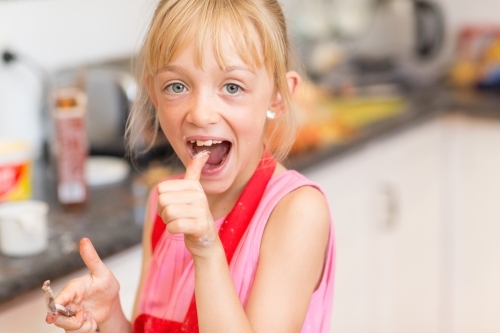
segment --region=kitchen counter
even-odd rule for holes
[[[35,168],[34,175],[34,189],[33,198],[43,200],[48,203],[50,207],[48,216],[49,244],[47,251],[37,255],[17,258],[0,255],[0,303],[24,292],[36,288],[40,288],[45,280],[49,279],[53,280],[68,274],[85,266],[78,252],[78,241],[83,237],[89,237],[100,256],[104,258],[135,245],[141,241],[144,209],[145,191],[133,186],[132,176],[119,183],[112,185],[90,188],[88,201],[84,207],[68,209],[61,206],[58,202],[56,196],[54,171],[42,163],[38,163]]]
[[[500,94],[492,92],[485,93],[472,91],[460,91],[433,87],[413,92],[406,96],[408,109],[398,115],[362,128],[359,134],[344,143],[330,145],[302,154],[296,157],[290,157],[285,163],[287,167],[299,170],[308,168],[324,161],[330,160],[353,152],[376,139],[389,135],[393,135],[424,122],[448,114],[459,114],[470,117],[500,120]]]
[[[55,179],[53,169],[40,162],[35,169],[34,198],[43,200],[49,203],[49,249],[43,253],[31,257],[15,258],[0,256],[0,302],[6,301],[26,291],[41,287],[43,282],[48,279],[54,280],[85,266],[78,253],[78,240],[83,237],[90,238],[100,256],[105,258],[141,242],[144,205],[147,191],[134,180],[134,174],[122,182],[107,186],[90,188],[89,199],[86,205],[79,210],[66,209],[58,204],[55,194]],[[439,88],[417,91],[408,96],[408,109],[396,116],[363,128],[355,138],[344,143],[332,145],[289,158],[285,163],[289,168],[304,170],[316,164],[348,154],[379,138],[394,134],[445,114],[454,113],[462,113],[467,116],[500,119],[500,96],[496,94],[462,93]]]

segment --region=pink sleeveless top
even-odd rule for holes
[[[147,314],[155,317],[182,322],[186,315],[193,296],[194,284],[194,269],[191,255],[185,247],[183,235],[174,235],[165,230],[160,238],[154,251],[148,273],[145,280],[139,303],[139,314]],[[261,241],[266,224],[273,209],[285,195],[302,186],[312,186],[318,189],[323,193],[320,187],[296,171],[288,170],[271,178],[260,203],[242,239],[235,252],[229,268],[237,292],[241,302],[245,308],[253,284],[259,257]],[[306,333],[329,333],[330,320],[332,312],[335,258],[333,224],[330,218],[331,228],[324,272],[319,286],[312,296],[306,317],[301,332]],[[151,205],[152,216],[156,217],[156,207],[157,195],[154,190]],[[224,217],[214,221],[218,230],[224,219]]]

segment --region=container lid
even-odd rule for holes
[[[20,141],[0,140],[0,166],[7,164],[23,162],[27,161],[31,159],[33,154],[32,147],[28,142]]]
[[[20,201],[16,201],[6,202],[0,203],[0,218],[17,218],[21,215],[26,214],[34,214],[43,215],[48,213],[49,209],[48,204],[43,201],[33,200],[22,200]]]
[[[85,176],[88,186],[99,186],[112,184],[125,180],[130,171],[128,163],[122,159],[116,157],[100,156],[92,156],[87,159],[85,167]]]

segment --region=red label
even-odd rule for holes
[[[23,164],[15,165],[0,166],[0,197],[2,197],[13,189],[14,189],[20,178],[23,170]]]

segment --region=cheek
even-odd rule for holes
[[[241,136],[240,138],[245,148],[257,148],[262,145],[265,140],[265,118],[254,112],[252,117],[249,117],[240,122],[239,132]]]
[[[159,122],[162,130],[165,135],[170,143],[174,144],[175,138],[179,136],[182,118],[174,112],[169,111],[162,109],[164,110],[159,111],[158,116]]]

